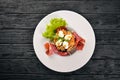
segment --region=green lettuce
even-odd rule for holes
[[[46,25],[46,29],[45,32],[42,33],[42,36],[51,40],[53,40],[55,36],[55,33],[56,29],[62,26],[66,26],[67,24],[65,20],[62,19],[64,18],[52,18],[50,21],[50,23]]]

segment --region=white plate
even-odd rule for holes
[[[59,72],[71,72],[76,70],[84,66],[90,59],[94,51],[95,45],[95,37],[94,32],[90,24],[84,17],[77,13],[72,11],[64,10],[59,10],[61,11],[56,11],[48,15],[41,20],[37,26],[34,33],[33,42],[34,49],[37,56],[41,62],[42,63],[47,67],[52,70]],[[48,24],[51,18],[56,18],[54,17],[63,18],[68,23],[68,27],[72,28],[73,29],[82,37],[86,40],[86,42],[83,50],[82,51],[78,51],[73,54],[73,55],[65,57],[60,56],[56,54],[55,54],[51,56],[46,55],[44,47],[44,43],[48,41],[47,39],[42,36],[42,34],[45,30],[46,26],[46,24]]]

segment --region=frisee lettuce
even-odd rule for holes
[[[64,18],[52,18],[50,21],[50,23],[46,25],[46,31],[42,33],[42,36],[51,40],[55,39],[53,38],[56,37],[55,30],[60,27],[62,26],[66,26],[67,24],[65,20],[62,19]]]

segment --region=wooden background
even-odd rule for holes
[[[120,80],[120,0],[73,0],[75,1],[69,0],[63,0],[65,1],[57,0],[26,0],[0,0],[0,80]],[[37,58],[34,51],[32,43],[33,33],[36,27],[36,26],[43,17],[52,12],[58,10],[62,10],[60,9],[65,9],[74,11],[81,14],[82,15],[90,22],[95,32],[96,38],[96,46],[94,54],[91,59],[85,66],[78,70],[70,73],[58,73],[50,70],[41,64],[39,60]]]

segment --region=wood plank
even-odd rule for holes
[[[47,15],[48,14],[0,14],[0,29],[35,29],[35,28],[39,22],[43,17]],[[95,29],[120,29],[120,14],[82,14],[91,24],[94,30]]]
[[[52,80],[120,80],[120,75],[70,75],[72,74],[68,75],[63,75],[65,74],[57,75],[47,75],[33,74],[1,74],[0,77],[1,80],[9,80],[7,79],[12,80],[36,80],[37,79],[42,80],[40,79],[45,80],[49,80],[47,79]]]
[[[90,23],[92,25],[93,29],[120,29],[120,21],[119,18],[120,20],[120,15],[118,14],[82,14]]]
[[[0,44],[0,59],[26,59],[37,58],[34,51],[33,46],[32,44]],[[112,60],[116,59],[120,59],[120,53],[119,55],[120,51],[120,45],[101,45],[97,44],[93,55],[92,58],[93,59],[114,59]]]
[[[37,79],[42,80],[49,80],[47,79],[52,80],[104,80],[104,75],[61,75],[63,74],[59,75],[45,75],[31,74],[22,74],[18,75],[20,74],[16,75],[17,74],[13,75],[1,75],[0,78],[2,80],[9,80],[7,79],[12,80],[39,80]]]
[[[0,44],[32,44],[33,40],[33,34],[34,30],[1,30],[0,33]],[[120,44],[120,37],[119,33],[120,35],[120,30],[95,30],[96,40],[97,42],[95,43],[100,44]]]
[[[118,1],[105,1],[101,0],[97,1],[85,1],[87,0],[81,1],[47,1],[31,0],[1,0],[0,3],[0,13],[50,13],[57,10],[64,9],[76,11],[79,13],[120,13],[120,1],[116,0]]]
[[[104,60],[91,60],[86,64],[88,65],[86,65],[80,69],[76,71],[71,73],[68,73],[64,74],[66,73],[61,73],[55,72],[47,68],[43,65],[40,63],[38,59],[0,59],[0,73],[3,74],[41,74],[46,75],[51,74],[49,75],[58,74],[56,75],[62,74],[66,75],[73,74],[85,74],[83,75],[87,74],[85,75],[90,74],[103,74],[105,70],[103,69],[105,69],[104,66]],[[114,73],[114,69],[112,69],[113,71]]]
[[[66,79],[64,80],[69,80],[67,79],[71,80],[104,80],[104,75],[71,75],[70,79],[68,79],[70,78]],[[66,76],[64,77],[70,77],[68,76],[70,75]]]
[[[5,29],[5,28],[9,29],[7,28],[12,29],[17,29],[15,28],[20,29],[35,29],[35,28],[39,22],[45,15],[43,13],[42,15],[38,14],[1,14],[0,17],[0,29]]]
[[[52,80],[64,80],[65,79],[64,76],[60,75],[62,76],[58,75],[32,75],[34,74],[30,75],[32,74],[28,75],[24,74],[25,75],[1,75],[0,78],[2,80],[9,80],[7,79],[12,80],[49,80],[47,79]],[[70,80],[70,79],[69,78],[69,80]]]
[[[34,53],[33,45],[31,44],[0,44],[0,59],[13,59],[26,58],[36,58],[35,51]]]
[[[108,74],[112,74],[110,75],[115,74],[119,74],[120,76],[120,60],[116,60],[106,59],[104,63],[105,63],[104,67],[105,65],[105,73]]]
[[[0,59],[0,73],[3,74],[38,74],[49,75],[47,74],[53,75],[57,74],[57,75],[61,74],[68,75],[72,74],[77,75],[96,75],[94,74],[102,75],[100,74],[105,75],[103,74],[109,75],[120,74],[120,70],[119,66],[120,64],[120,60],[113,60],[109,59],[103,60],[90,60],[85,66],[78,70],[71,73],[61,73],[55,72],[47,68],[40,63],[38,59]]]
[[[120,59],[120,45],[96,45],[96,47],[92,58],[95,59]]]
[[[120,39],[120,34],[119,36],[120,32],[120,30],[94,30],[95,32],[96,40],[96,44],[119,44],[120,40],[119,37]]]
[[[31,43],[32,45],[33,40],[33,36],[34,30],[1,30],[0,33],[0,43],[4,44],[7,43],[20,43],[18,44],[27,43]]]
[[[106,80],[120,80],[120,75],[104,75],[105,79]]]

